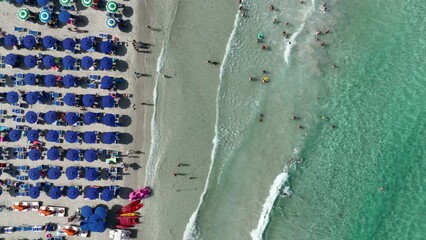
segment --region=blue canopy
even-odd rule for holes
[[[115,106],[115,102],[114,98],[109,95],[105,95],[107,96],[102,97],[102,101],[101,103],[104,108],[111,108]]]
[[[51,36],[45,36],[44,38],[43,36],[42,42],[43,46],[48,49],[54,47],[57,41],[56,39]]]
[[[100,62],[99,66],[100,70],[110,70],[112,67],[112,59],[108,57],[103,57],[100,61]]]
[[[37,180],[40,178],[40,170],[37,168],[31,168],[30,170],[29,168],[28,175],[29,179],[36,181]]]
[[[83,118],[84,124],[89,125],[96,122],[97,114],[93,112],[86,112],[83,116]]]
[[[66,56],[62,59],[62,62],[65,69],[69,69],[73,68],[76,62],[76,59],[73,57],[69,55],[68,55]]]
[[[97,158],[97,151],[93,149],[89,149],[84,152],[84,159],[88,162],[92,162],[96,160]]]
[[[90,221],[89,224],[89,228],[91,232],[98,232],[98,230],[100,227],[99,221]]]
[[[7,34],[4,39],[4,43],[7,47],[11,47],[17,44],[18,44],[18,40],[16,36],[11,34]]]
[[[37,0],[37,3],[41,6],[46,6],[48,4],[49,0]]]
[[[62,45],[65,50],[68,50],[73,51],[75,49],[76,43],[73,38],[67,38],[62,41]]]
[[[46,140],[50,142],[57,142],[59,138],[59,132],[55,130],[48,130],[45,136]]]
[[[69,180],[73,180],[77,178],[78,176],[78,168],[74,167],[68,167],[66,170],[66,175],[68,179]]]
[[[96,133],[93,131],[89,131],[91,132],[85,132],[83,137],[83,141],[86,143],[91,144],[96,143]]]
[[[38,187],[34,186],[32,187],[28,190],[28,195],[30,198],[37,199],[39,197],[40,193],[40,189]]]
[[[28,92],[26,96],[26,101],[27,103],[32,105],[33,104],[37,103],[37,102],[41,96],[39,92]]]
[[[105,114],[102,119],[103,124],[107,125],[108,126],[116,126],[116,119],[114,114]]]
[[[58,116],[57,112],[50,110],[49,111],[45,113],[44,118],[44,119],[47,124],[51,124],[56,121],[57,121],[58,117]]]
[[[85,51],[90,50],[88,49],[92,48],[93,44],[92,40],[88,37],[83,37],[85,38],[81,39],[80,44],[80,48]]]
[[[32,68],[36,66],[37,64],[37,60],[36,56],[32,55],[28,55],[24,57],[24,62],[25,66],[29,67],[27,68]]]
[[[17,92],[13,91],[9,92],[8,92],[6,96],[6,99],[8,103],[13,104],[17,102],[18,102],[19,98],[19,96]]]
[[[79,159],[79,152],[75,149],[68,149],[66,154],[66,158],[71,161],[74,161]]]
[[[71,16],[71,14],[69,12],[65,11],[61,11],[58,16],[59,21],[63,23],[66,23],[69,19]]]
[[[25,119],[27,123],[33,124],[37,122],[38,117],[37,113],[36,113],[33,111],[28,111],[25,116]]]
[[[45,55],[43,58],[43,64],[46,68],[50,68],[54,66],[55,66],[55,60],[53,56],[49,55]]]
[[[87,218],[88,218],[93,214],[93,210],[92,207],[91,207],[87,205],[83,206],[81,209],[81,213],[82,217]]]
[[[98,222],[96,221],[101,221],[102,219],[98,214],[94,213],[89,217],[89,221],[93,221]]]
[[[52,87],[56,85],[56,76],[55,76],[51,74],[47,74],[46,76],[45,74],[44,81],[45,85],[48,87]]]
[[[66,123],[69,125],[73,125],[74,124],[78,121],[79,115],[76,114],[78,113],[72,112],[67,112],[65,116]]]
[[[24,37],[22,41],[24,46],[28,49],[31,49],[35,47],[37,43],[35,37],[32,35],[28,35]]]
[[[51,148],[47,151],[47,158],[50,160],[56,160],[58,159],[60,155],[59,150],[58,148],[53,147]]]
[[[103,76],[105,77],[102,77],[101,82],[101,88],[104,89],[108,89],[112,88],[113,84],[113,82],[114,82],[112,77],[107,76]]]
[[[26,1],[24,0],[15,0],[15,3],[20,4],[22,4]]]
[[[91,200],[97,199],[99,196],[99,190],[96,188],[90,187],[86,189],[85,193],[85,197],[90,199]]]
[[[14,142],[18,141],[21,137],[21,131],[19,130],[14,129],[12,130],[8,133],[8,137],[10,141]]]
[[[8,65],[13,66],[11,67],[15,66],[18,60],[18,55],[10,53],[6,55],[5,58],[5,63]]]
[[[61,189],[55,186],[52,186],[49,191],[49,194],[48,195],[53,199],[57,199],[61,197],[62,195],[62,193]]]
[[[31,149],[28,153],[28,158],[33,161],[35,161],[39,160],[41,156],[41,152],[37,149]]]
[[[59,167],[52,167],[48,170],[47,175],[47,177],[52,180],[55,180],[59,178],[62,174],[61,169],[60,171]]]
[[[103,134],[102,139],[103,143],[108,144],[110,144],[115,143],[116,139],[116,133],[114,132],[107,132]]]
[[[111,190],[107,188],[104,188],[101,193],[101,200],[108,201],[112,200],[114,196],[114,192]]]
[[[107,216],[108,209],[100,205],[99,205],[95,208],[94,213],[96,214],[103,219],[104,218],[108,217]]]
[[[65,94],[63,99],[65,104],[69,106],[74,106],[76,101],[76,97],[75,94],[71,93],[67,93]]]
[[[102,43],[101,41],[100,48],[100,52],[103,53],[110,53],[113,49],[113,43],[112,45],[111,41],[103,41]]]
[[[32,141],[30,142],[38,140],[39,136],[39,132],[36,130],[30,129],[32,130],[28,130],[27,135],[28,141]]]
[[[26,85],[36,85],[36,75],[32,73],[28,73],[24,75],[24,81]]]
[[[86,231],[90,231],[89,225],[90,221],[86,220],[84,220],[80,222],[80,229]]]
[[[76,84],[76,80],[74,76],[72,75],[68,74],[64,76],[62,80],[64,86],[67,87],[74,87]]]
[[[84,56],[81,60],[81,65],[82,69],[88,69],[93,66],[93,60],[92,58],[88,56]]]
[[[68,187],[67,192],[67,197],[71,199],[76,199],[80,194],[80,190],[77,188],[73,186],[69,186],[71,187]]]
[[[67,131],[65,134],[65,140],[70,143],[75,143],[78,139],[78,133],[74,131]]]
[[[96,100],[96,96],[92,94],[87,94],[83,96],[82,101],[83,105],[87,107],[92,107],[94,104]]]
[[[89,181],[93,181],[98,179],[98,175],[97,170],[96,168],[92,168],[86,167],[85,170],[85,178]]]
[[[97,228],[96,228],[92,231],[99,232],[105,232],[106,228],[107,230],[107,225],[106,221],[99,221],[98,224]]]

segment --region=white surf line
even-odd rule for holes
[[[203,191],[200,197],[199,203],[198,203],[197,207],[191,216],[186,226],[183,236],[183,240],[194,240],[199,238],[197,230],[197,223],[196,223],[199,211],[203,202],[205,194],[207,193],[207,189],[209,184],[211,174],[215,160],[218,146],[219,138],[218,136],[219,132],[218,128],[219,122],[219,97],[221,84],[223,80],[224,66],[227,61],[229,54],[231,50],[232,41],[235,36],[237,27],[240,17],[239,13],[237,13],[234,23],[234,27],[231,33],[226,47],[225,54],[220,67],[220,77],[219,75],[220,80],[217,92],[216,105],[216,115],[215,132],[215,136],[213,140],[213,147],[211,155],[211,161],[208,173]]]

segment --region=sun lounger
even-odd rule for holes
[[[88,88],[96,89],[97,88],[97,84],[95,83],[89,83],[88,86]]]
[[[29,166],[25,165],[20,165],[22,166],[18,166],[17,169],[19,171],[28,171],[29,170]]]
[[[3,227],[2,230],[3,233],[13,233],[15,230],[16,229],[12,226],[8,227]]]
[[[26,30],[26,28],[17,26],[15,26],[14,29],[14,31],[19,32],[25,32]]]
[[[23,119],[20,117],[13,117],[13,121],[21,123],[19,122],[23,122]]]
[[[28,177],[26,176],[20,176],[22,175],[16,177],[16,178],[21,181],[29,180],[28,179]]]
[[[15,226],[15,231],[18,232],[24,231],[24,227],[22,226],[17,226],[16,228]]]
[[[0,68],[5,68],[7,66],[3,63],[0,63]]]
[[[40,232],[44,231],[44,226],[33,226],[31,230],[33,232]]]
[[[21,189],[24,189],[29,190],[27,189],[31,188],[31,184],[25,183],[27,184],[23,184],[19,185],[20,190]]]
[[[17,159],[22,160],[24,160],[26,158],[24,154],[18,154],[17,157]]]
[[[21,147],[14,148],[14,151],[17,152],[23,152],[24,150],[24,148],[22,147]]]
[[[40,35],[40,32],[32,30],[29,30],[29,34],[31,35],[38,36]]]
[[[99,37],[102,38],[107,38],[110,36],[108,34],[104,33],[99,33]]]
[[[38,212],[40,216],[46,216],[51,217],[56,216],[61,217],[65,217],[66,209],[65,207],[61,207],[47,206],[41,206]]]
[[[7,114],[7,110],[2,110],[4,109],[0,110],[0,114]]]
[[[52,98],[56,98],[61,97],[62,94],[60,93],[55,92],[51,92],[51,94]]]
[[[23,231],[32,231],[33,227],[31,226],[23,226]]]
[[[52,102],[53,105],[58,106],[62,106],[65,104],[63,102],[59,100],[56,100]]]
[[[26,191],[19,191],[17,195],[19,197],[27,197],[28,196],[28,192]]]

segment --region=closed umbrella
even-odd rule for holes
[[[15,142],[19,140],[21,137],[21,131],[19,130],[13,129],[15,130],[11,130],[8,134],[8,137],[11,142]]]
[[[32,105],[33,104],[37,103],[37,102],[40,98],[41,96],[39,92],[28,92],[26,96],[26,101],[27,103]]]
[[[62,59],[62,62],[65,69],[69,69],[73,68],[76,62],[76,59],[73,57],[69,55],[68,55],[66,56]]]
[[[78,133],[74,131],[67,131],[65,134],[65,140],[70,143],[74,143],[77,142],[78,138]]]
[[[35,186],[31,187],[28,191],[28,196],[33,199],[37,199],[40,195],[40,189],[38,187]]]
[[[83,120],[84,124],[89,125],[96,122],[97,120],[97,114],[93,112],[85,112],[83,116]]]
[[[24,57],[24,62],[25,66],[29,67],[27,68],[32,68],[36,66],[37,64],[37,60],[36,56],[32,55],[28,55]]]
[[[110,28],[115,28],[117,25],[117,21],[113,18],[107,18],[106,21],[106,26]]]
[[[114,98],[109,95],[105,96],[103,96],[102,99],[101,103],[104,108],[110,108],[114,107],[115,103],[115,102]]]
[[[81,210],[81,214],[83,218],[88,218],[93,214],[93,210],[92,207],[91,207],[87,205],[86,205],[82,207]]]
[[[17,63],[18,59],[18,55],[10,53],[6,55],[5,58],[5,62],[6,64],[11,66],[14,67]]]
[[[41,156],[41,152],[39,150],[35,149],[31,149],[28,153],[28,158],[33,161],[35,161],[39,160]]]
[[[68,167],[66,170],[66,175],[68,179],[69,180],[73,180],[77,178],[78,176],[78,169],[75,167]]]
[[[70,38],[67,38],[62,41],[62,45],[65,50],[68,50],[73,51],[75,49],[76,41],[75,43],[74,39]]]
[[[46,140],[50,142],[57,142],[59,138],[59,132],[56,130],[48,130],[45,136]]]
[[[105,114],[102,119],[103,124],[107,125],[108,126],[116,126],[116,119],[114,114]]]
[[[28,175],[29,179],[36,181],[37,180],[40,178],[40,170],[37,168],[31,168],[30,170],[29,168]]]
[[[60,188],[54,186],[50,188],[49,193],[48,195],[53,199],[57,199],[61,197],[62,196],[62,192]]]
[[[96,188],[90,187],[86,189],[85,193],[85,197],[91,200],[97,199],[99,196],[99,190]]]
[[[56,120],[57,122],[58,116],[57,112],[51,110],[47,112],[46,113],[44,117],[44,119],[47,124],[51,124],[55,122]],[[54,130],[49,130],[52,131]]]
[[[45,74],[44,81],[45,85],[48,87],[52,87],[56,85],[56,76],[55,76],[51,74],[47,74],[46,76]]]
[[[19,96],[17,92],[13,91],[9,92],[8,92],[6,96],[6,101],[11,104],[17,103],[19,99]]]
[[[98,175],[97,170],[96,168],[92,168],[86,167],[85,170],[85,178],[89,181],[93,181],[98,179]]]
[[[103,41],[100,45],[100,49],[101,53],[110,53],[112,50],[113,49],[113,45],[112,45],[111,41]]]
[[[36,83],[36,75],[31,73],[27,73],[26,75],[25,73],[24,80],[25,84],[28,85],[35,85]]]
[[[87,107],[92,107],[94,104],[96,100],[96,99],[95,95],[91,94],[87,94],[83,96],[82,101],[84,106]]]
[[[47,177],[52,180],[56,180],[56,179],[60,178],[60,177],[62,174],[61,170],[57,167],[53,167],[49,168],[49,169],[47,173]]]
[[[101,78],[101,88],[104,89],[111,89],[113,85],[113,78],[108,76],[105,76]]]
[[[48,23],[51,19],[51,14],[50,12],[46,10],[42,10],[39,14],[39,18],[41,22],[46,23]]]
[[[93,44],[92,40],[88,37],[83,37],[85,38],[81,39],[80,44],[80,48],[85,51],[88,51],[91,47],[92,49]]]
[[[63,85],[66,87],[74,87],[76,84],[76,78],[72,75],[69,74],[65,75],[62,79]]]
[[[43,36],[42,42],[43,46],[48,49],[54,47],[57,41],[56,39],[51,36],[45,36],[44,38]]]
[[[12,47],[17,44],[18,44],[18,40],[16,36],[11,34],[7,34],[4,39],[4,44],[8,47]]]
[[[29,10],[24,8],[22,10],[21,8],[18,12],[18,19],[22,21],[26,21],[29,17]]]
[[[80,190],[77,188],[73,186],[69,186],[71,187],[68,187],[67,192],[67,197],[71,199],[76,199],[80,194]]]
[[[30,141],[30,142],[38,140],[39,136],[39,132],[36,130],[30,129],[32,130],[28,130],[27,135],[28,141]]]
[[[118,9],[118,6],[116,2],[114,1],[108,1],[106,5],[106,8],[108,12],[112,13],[116,13]]]
[[[31,49],[35,47],[37,43],[35,37],[32,35],[28,35],[24,37],[22,43],[23,41],[23,45],[28,49]]]
[[[76,101],[76,97],[75,94],[71,93],[66,93],[68,94],[65,94],[63,99],[65,104],[69,106],[74,106]]]
[[[89,149],[84,152],[84,159],[88,162],[92,162],[96,160],[97,158],[97,151],[93,149]]]
[[[37,122],[38,118],[37,112],[36,114],[34,111],[28,111],[25,115],[25,119],[27,123],[33,124]]]
[[[86,70],[93,66],[93,60],[92,58],[88,56],[84,56],[81,60],[81,65],[82,69],[85,69]]]
[[[46,6],[48,4],[49,0],[37,0],[37,3],[41,6]]]
[[[83,136],[83,140],[85,143],[92,144],[96,143],[96,133],[93,131],[89,131],[91,132],[85,132]]]
[[[55,66],[55,58],[53,56],[49,55],[45,55],[43,58],[43,66],[47,68],[51,68],[51,67]]]
[[[107,188],[106,188],[102,190],[101,195],[101,200],[105,201],[109,201],[113,199],[114,195],[113,191]]]
[[[71,15],[69,12],[65,11],[61,11],[58,16],[59,21],[63,23],[68,23],[66,22],[70,19]],[[59,0],[61,1],[63,0]]]
[[[75,149],[68,149],[66,154],[66,158],[71,161],[75,161],[79,159],[79,152]]]
[[[58,148],[52,147],[54,148],[50,148],[47,152],[47,157],[48,159],[53,161],[54,160],[58,160],[60,156],[60,153]]]

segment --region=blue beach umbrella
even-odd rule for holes
[[[31,168],[30,170],[29,168],[28,175],[29,179],[36,181],[37,180],[40,178],[40,170],[37,168]]]
[[[26,123],[27,122],[31,124],[33,124],[37,122],[38,117],[37,113],[36,113],[33,111],[28,111],[25,116]]]
[[[25,66],[29,67],[27,68],[32,68],[36,66],[37,64],[37,60],[36,56],[32,55],[28,55],[24,57],[24,62]]]
[[[50,12],[46,10],[42,10],[39,14],[39,18],[41,22],[46,23],[48,23],[51,19],[51,14]]]
[[[58,116],[57,112],[50,110],[49,111],[45,113],[44,118],[44,119],[47,124],[51,124],[55,122],[56,120],[57,122]],[[54,130],[49,130],[52,131]]]
[[[101,78],[101,88],[104,89],[108,89],[112,88],[113,84],[113,78],[108,76],[105,76]]]
[[[54,186],[50,188],[49,193],[48,195],[53,199],[57,199],[61,197],[62,196],[62,192],[60,188]]]
[[[28,141],[32,141],[30,142],[38,140],[39,136],[39,132],[36,130],[30,129],[32,130],[28,130],[27,135]]]
[[[88,218],[93,214],[93,210],[92,207],[91,207],[87,205],[83,206],[81,209],[81,213],[82,217],[87,218]]]
[[[115,28],[117,25],[117,21],[113,18],[107,18],[106,21],[106,26],[110,28]]]
[[[45,136],[46,140],[50,142],[57,142],[59,138],[59,132],[56,130],[48,130]]]
[[[115,103],[115,102],[114,98],[109,95],[105,95],[107,96],[102,97],[102,99],[101,103],[104,108],[110,108],[114,107]]]
[[[68,187],[67,192],[67,197],[71,199],[76,199],[80,194],[80,190],[77,188],[73,186],[69,186],[71,187]]]
[[[103,133],[102,138],[102,142],[106,144],[110,144],[115,143],[116,139],[116,135],[118,135],[114,132],[105,132],[107,133]]]
[[[97,170],[96,168],[92,168],[86,167],[85,170],[85,178],[89,181],[93,181],[98,179],[98,175]]]
[[[45,74],[44,81],[45,85],[48,87],[52,87],[56,85],[56,76],[55,76],[51,74],[47,74],[46,76]]]
[[[65,69],[69,69],[73,68],[76,62],[76,59],[73,57],[69,55],[68,55],[66,56],[62,59],[62,62]]]
[[[76,97],[75,94],[71,93],[66,93],[68,94],[65,94],[63,99],[65,104],[69,106],[74,106],[76,101]]]
[[[44,38],[43,36],[42,42],[43,46],[48,49],[54,47],[57,41],[56,39],[51,36],[45,36]]]
[[[90,229],[89,225],[90,221],[86,220],[84,220],[80,222],[80,229],[86,231],[90,231]]]
[[[28,153],[28,158],[33,161],[35,161],[39,160],[41,156],[41,152],[39,150],[35,149],[31,149]]]
[[[69,143],[73,143],[77,142],[78,138],[78,133],[74,131],[67,131],[65,134],[65,140]]]
[[[16,36],[11,34],[7,34],[4,39],[4,44],[8,47],[12,47],[17,44],[18,44],[18,40]]]
[[[106,218],[107,216],[108,209],[102,206],[99,205],[95,208],[94,213],[96,214],[102,219]]]
[[[78,121],[79,115],[77,113],[73,112],[67,112],[65,116],[65,120],[68,125],[72,125],[76,123]]]
[[[60,156],[60,153],[58,148],[53,147],[51,148],[47,151],[47,158],[50,160],[55,161],[53,160],[58,160]]]
[[[49,0],[37,0],[37,3],[41,6],[46,6],[48,4]]]
[[[84,56],[81,60],[81,65],[82,69],[85,69],[86,70],[93,66],[93,60],[92,58],[88,56]]]
[[[35,85],[36,83],[36,79],[37,81],[36,75],[32,73],[28,73],[24,75],[24,81],[26,85]]]
[[[24,37],[22,41],[24,46],[28,49],[31,49],[35,47],[37,43],[35,37],[32,35],[28,35]]]
[[[62,41],[62,45],[65,50],[68,50],[73,51],[75,49],[76,43],[73,38],[67,38]]]
[[[99,196],[99,190],[96,188],[90,187],[86,189],[85,193],[85,197],[90,199],[91,200],[97,199]]]
[[[65,75],[62,79],[63,85],[66,87],[74,87],[76,84],[76,78],[72,75],[69,74]]]
[[[113,48],[113,43],[112,45],[111,41],[103,41],[102,43],[101,41],[100,48],[100,52],[102,53],[106,53],[104,54],[112,52]]]
[[[9,92],[8,92],[6,96],[6,101],[11,104],[17,103],[19,99],[19,96],[17,92],[13,91]]]
[[[51,67],[55,66],[55,60],[53,56],[49,55],[45,55],[43,58],[43,66],[47,68],[51,68]]]
[[[96,133],[93,131],[89,131],[91,132],[85,132],[83,138],[83,140],[85,143],[92,144],[96,143]]]
[[[100,61],[100,65],[99,66],[100,70],[110,70],[112,67],[112,63],[113,63],[111,58],[107,57],[103,57]]]
[[[100,227],[99,221],[90,221],[89,224],[89,228],[91,232],[98,232],[98,230]]]
[[[8,137],[11,142],[15,142],[19,140],[21,138],[21,134],[22,134],[20,130],[19,130],[13,129],[15,130],[11,130],[8,134]]]
[[[31,187],[28,191],[28,196],[33,199],[37,199],[40,195],[40,189],[38,187],[35,186]]]
[[[97,151],[93,149],[89,149],[84,152],[84,159],[88,162],[92,162],[96,160],[97,158]]]
[[[94,213],[89,217],[89,221],[93,222],[97,222],[102,220],[102,219],[98,214]]]
[[[69,12],[65,11],[61,11],[58,16],[58,20],[63,23],[65,23],[70,19],[71,15]]]
[[[18,55],[10,53],[6,55],[5,58],[5,62],[6,64],[11,66],[14,67],[17,63],[18,59]]]
[[[92,107],[94,104],[96,100],[96,96],[92,94],[87,94],[83,96],[82,101],[83,105],[86,107]]]
[[[104,221],[99,221],[98,223],[98,227],[94,230],[97,232],[105,232],[107,228],[107,223]]]
[[[15,0],[15,3],[20,4],[24,4],[25,0]]]
[[[66,158],[71,161],[75,161],[78,160],[79,156],[79,152],[75,149],[68,149],[66,154]]]
[[[104,188],[101,193],[101,200],[105,201],[109,201],[113,199],[114,195],[114,192],[111,190],[107,188]]]
[[[84,124],[89,125],[96,122],[97,118],[97,114],[93,112],[85,112],[83,116],[83,120]]]
[[[66,170],[66,175],[68,179],[69,180],[73,180],[77,178],[78,174],[78,169],[75,167],[68,167]]]
[[[93,44],[92,40],[88,37],[83,37],[85,38],[81,39],[80,44],[80,48],[85,51],[87,51],[92,48]]]
[[[26,101],[27,103],[32,105],[33,104],[37,103],[37,102],[40,98],[41,96],[39,92],[28,92],[26,96]]]
[[[47,173],[47,177],[52,180],[56,180],[56,179],[60,178],[60,177],[62,174],[61,170],[57,167],[53,167],[49,168],[49,169]]]
[[[105,114],[102,119],[103,124],[107,125],[108,126],[116,126],[116,119],[114,114]]]

